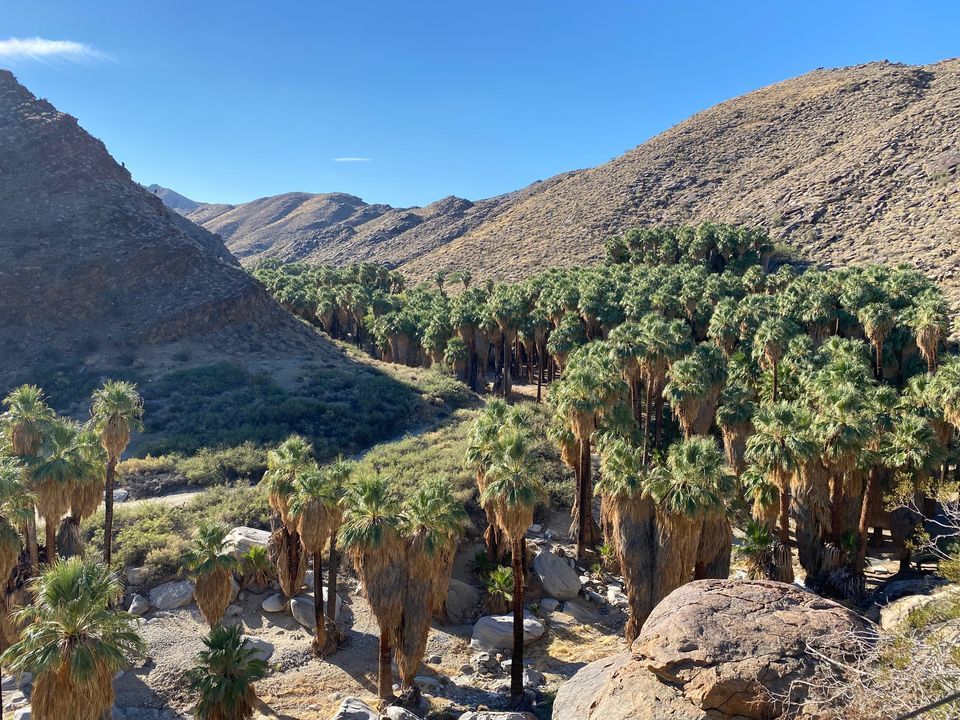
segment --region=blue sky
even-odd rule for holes
[[[924,64],[960,54],[960,2],[627,2],[547,0],[282,2],[233,1],[97,2],[0,0],[0,67],[9,67],[30,90],[72,114],[144,183],[157,182],[199,200],[233,203],[287,191],[350,192],[370,201],[399,205],[424,204],[449,194],[477,199],[513,190],[560,172],[602,163],[713,103],[813,69],[882,60]]]

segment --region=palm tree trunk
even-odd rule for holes
[[[105,510],[104,519],[104,564],[109,568],[112,558],[113,503],[113,495],[115,471],[117,460],[115,456],[110,456],[106,468],[106,477],[104,495]]]
[[[537,354],[537,404],[541,403],[542,389],[544,370],[544,362],[543,354],[538,347]]]
[[[790,491],[789,480],[785,479],[779,484],[779,532],[780,542],[785,545],[789,545],[789,519]]]
[[[858,528],[857,548],[855,560],[855,570],[858,574],[865,570],[865,559],[867,547],[867,540],[871,511],[878,485],[878,472],[876,467],[872,467],[869,471],[863,498]]]
[[[391,661],[392,659],[392,651],[389,637],[382,629],[381,631],[379,647],[378,696],[382,699],[391,699],[394,697],[393,690]]]
[[[643,420],[643,461],[645,465],[648,460],[650,420],[651,413],[652,395],[651,384],[649,380],[645,382],[645,396]]]
[[[328,593],[326,614],[331,620],[335,621],[336,615],[337,581],[337,574],[339,562],[339,555],[336,543],[336,532],[331,534],[329,549],[328,583],[327,584]]]
[[[772,402],[776,403],[778,399],[778,371],[779,363],[775,361],[772,365],[773,375]]]
[[[31,576],[36,576],[39,568],[39,554],[36,524],[36,520],[32,518],[25,523],[25,532],[27,539],[28,551],[30,560]]]
[[[831,542],[838,543],[842,537],[844,522],[844,507],[843,476],[836,476],[831,479],[831,495],[830,499],[831,509],[831,526],[829,536]]]
[[[513,649],[511,661],[511,706],[518,707],[522,704],[524,695],[523,680],[524,619],[523,604],[524,582],[523,549],[522,550],[523,538],[513,538],[512,558],[513,580]]]
[[[579,559],[584,559],[588,547],[592,548],[596,543],[600,533],[594,522],[592,509],[593,492],[592,471],[591,444],[589,439],[580,440],[579,479],[577,491],[577,554]]]
[[[323,598],[322,560],[320,551],[313,554],[314,577],[315,625],[316,623],[315,635],[313,646],[314,654],[319,657],[323,654],[327,640],[326,627],[324,615]]]
[[[56,560],[57,555],[56,546],[56,523],[50,518],[45,518],[45,532],[46,556],[47,566],[52,565]]]

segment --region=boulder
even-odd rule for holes
[[[633,646],[632,656],[621,655],[587,665],[560,689],[553,707],[553,720],[703,720],[758,720],[776,715],[770,699],[795,691],[815,675],[818,660],[808,649],[824,649],[842,633],[854,631],[869,636],[872,626],[848,609],[792,585],[770,581],[700,580],[680,587],[663,600],[649,616]]]
[[[920,609],[931,603],[956,597],[960,591],[960,587],[950,587],[940,592],[929,595],[909,595],[896,600],[880,609],[880,625],[883,630],[890,631],[896,631],[906,622],[910,613]]]
[[[240,592],[240,587],[235,578],[231,577],[231,589],[230,602],[235,602],[237,599]]]
[[[418,716],[406,709],[396,705],[390,705],[384,712],[384,716],[390,720],[421,720]]]
[[[353,697],[348,697],[342,701],[337,711],[331,720],[379,720],[379,713],[375,711],[365,703],[357,698]]]
[[[593,624],[599,622],[601,618],[599,612],[583,600],[576,599],[564,602],[562,613],[571,617],[578,623],[587,624]]]
[[[513,645],[513,615],[503,615],[499,616],[482,616],[473,627],[472,638],[472,643],[482,648],[491,649],[510,649]],[[530,613],[525,613],[524,622],[524,642],[532,642],[542,637],[545,631],[543,624]]]
[[[313,597],[303,596],[298,596],[291,599],[290,604],[291,614],[298,623],[304,627],[311,630],[315,630],[316,626],[315,617],[315,603]],[[338,618],[342,607],[342,600],[338,594],[337,598],[334,621]],[[327,595],[327,591],[325,587],[323,593],[323,601],[325,606]]]
[[[460,624],[466,622],[472,617],[473,613],[480,601],[480,592],[470,584],[451,578],[446,599],[446,610],[451,623]]]
[[[127,584],[131,586],[140,587],[147,583],[151,575],[151,568],[147,566],[143,566],[139,567],[131,567],[126,569]]]
[[[286,608],[287,602],[284,596],[280,594],[274,594],[269,596],[262,601],[261,606],[264,611],[274,613],[281,612]]]
[[[147,598],[139,594],[135,594],[132,599],[128,611],[130,614],[136,617],[140,617],[148,611],[150,607],[150,603]]]
[[[16,710],[13,715],[13,720],[31,720],[32,716],[32,711],[29,706]]]
[[[545,676],[540,672],[532,668],[524,668],[522,677],[523,679],[523,686],[526,688],[535,688],[540,687],[546,684]]]
[[[559,605],[559,601],[553,598],[543,598],[539,604],[541,609],[546,612],[552,612],[558,609]]]
[[[460,716],[459,720],[537,720],[536,716],[530,713],[524,712],[506,712],[484,711],[473,711],[465,713]]]
[[[265,662],[269,660],[273,654],[274,650],[274,645],[260,638],[254,636],[244,635],[242,637],[245,646],[255,650],[259,659]]]
[[[580,592],[582,584],[577,574],[564,560],[548,550],[542,550],[533,560],[533,570],[542,584],[546,594],[560,600],[564,600],[576,598]]]
[[[225,550],[232,556],[238,559],[244,555],[251,547],[258,546],[266,548],[270,535],[269,531],[240,526],[232,529],[227,535],[224,541]]]
[[[194,584],[189,581],[168,582],[153,588],[149,594],[149,603],[155,610],[166,611],[186,606],[193,600]]]

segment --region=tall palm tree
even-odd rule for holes
[[[80,523],[94,514],[103,500],[107,457],[96,432],[89,429],[82,429],[78,436],[76,448],[80,461],[79,474],[75,477],[71,487],[69,513],[63,520],[57,532],[56,545],[59,554],[65,558],[84,554],[83,539],[80,530]]]
[[[11,448],[15,455],[25,458],[35,456],[39,450],[44,429],[54,416],[53,411],[46,405],[41,388],[33,385],[23,385],[16,388],[5,397],[4,403],[7,408],[3,418],[8,429]],[[26,535],[32,573],[36,573],[39,563],[39,559],[35,518],[32,513],[25,521],[24,527]]]
[[[114,701],[113,678],[126,661],[143,652],[146,647],[137,633],[135,619],[126,613],[110,611],[109,605],[122,597],[122,585],[106,566],[73,558],[51,564],[32,584],[34,602],[17,610],[14,617],[27,624],[18,641],[5,651],[0,659],[16,673],[31,672],[35,677],[32,696],[32,715],[39,720],[99,720]]]
[[[130,439],[131,431],[142,429],[143,402],[135,384],[124,381],[107,380],[98,390],[94,391],[91,409],[93,424],[100,436],[101,442],[107,453],[107,458],[104,497],[105,506],[104,521],[104,561],[107,566],[112,562],[113,495],[116,466]]]
[[[289,500],[289,515],[295,523],[305,552],[312,555],[314,571],[315,634],[313,648],[315,654],[321,657],[327,650],[327,624],[332,623],[333,617],[325,618],[323,599],[322,553],[331,532],[332,525],[329,508],[337,503],[334,487],[324,472],[316,470],[311,470],[302,474],[294,481],[292,493]]]
[[[233,571],[238,568],[237,560],[227,552],[225,541],[229,530],[220,523],[204,522],[197,527],[193,534],[191,545],[184,553],[183,563],[187,570],[195,579],[195,598],[202,615],[211,627],[219,624],[229,604],[232,589]]]
[[[772,402],[776,403],[778,399],[780,362],[792,333],[788,321],[781,317],[774,316],[763,320],[758,327],[753,339],[753,350],[754,358],[766,369],[770,370],[772,374]]]
[[[721,391],[727,379],[726,358],[721,349],[713,344],[702,343],[693,352],[672,364],[667,374],[668,382],[664,389],[664,393],[682,427],[686,437],[706,434],[713,423]]]
[[[789,516],[791,481],[801,470],[806,462],[818,452],[818,446],[810,431],[812,421],[806,409],[793,403],[781,401],[771,406],[762,406],[753,420],[757,432],[747,440],[746,460],[766,474],[769,480],[779,491],[779,540],[786,547],[789,542]]]
[[[487,556],[491,562],[498,562],[500,557],[502,541],[496,519],[493,502],[483,502],[483,495],[488,481],[487,476],[497,451],[501,430],[510,415],[509,406],[501,399],[491,399],[484,407],[471,427],[468,437],[468,445],[465,459],[468,466],[474,469],[478,491],[487,521],[487,527],[484,534]]]
[[[413,689],[413,679],[424,655],[431,619],[445,599],[458,539],[468,518],[463,503],[456,498],[449,484],[438,478],[425,482],[406,502],[404,510],[404,534],[407,539],[407,583],[405,593],[402,628],[396,654],[402,689]]]
[[[326,616],[332,619],[336,617],[337,583],[337,576],[339,565],[339,555],[337,545],[337,534],[344,520],[343,501],[346,487],[352,475],[354,464],[340,457],[326,469],[327,478],[332,490],[332,503],[326,507],[330,523],[330,535],[328,559],[327,607]]]
[[[256,649],[245,644],[241,625],[226,626],[216,625],[211,628],[209,637],[202,639],[206,648],[198,653],[194,667],[187,674],[189,689],[199,696],[195,711],[196,720],[250,720],[254,715],[257,698],[253,683],[265,677],[267,670],[266,662],[258,658]]]
[[[523,653],[524,631],[523,625],[524,569],[524,536],[533,520],[534,507],[543,493],[543,487],[537,475],[538,470],[530,449],[530,438],[522,429],[513,429],[503,440],[502,447],[490,470],[490,479],[483,495],[484,499],[494,503],[497,521],[511,543],[514,588],[513,593],[514,635],[511,665],[511,703],[518,707],[523,702]]]
[[[882,361],[884,341],[894,327],[896,318],[893,310],[887,303],[869,303],[860,309],[857,316],[863,326],[865,334],[874,348],[876,360],[875,367],[876,377],[881,380],[883,376],[883,361]]]
[[[928,372],[932,373],[937,367],[939,346],[944,337],[948,334],[950,326],[948,309],[942,296],[932,291],[927,292],[919,298],[908,317],[908,322],[915,335],[917,346],[928,365]]]
[[[694,579],[698,559],[701,533],[705,521],[712,516],[723,516],[733,488],[733,475],[725,464],[722,452],[711,437],[695,437],[676,442],[670,446],[664,463],[653,468],[648,476],[647,491],[656,502],[659,546],[657,560],[655,600],[659,601],[675,589]],[[730,553],[732,545],[713,549],[715,554]],[[727,538],[718,535],[711,539],[720,542],[732,542],[732,535]]]
[[[404,590],[406,583],[405,544],[402,533],[403,519],[400,503],[388,479],[379,475],[361,474],[351,480],[344,499],[345,520],[339,532],[339,542],[347,551],[363,584],[364,591],[380,630],[378,693],[382,699],[393,698],[391,659],[392,650],[399,639],[404,607]]]
[[[23,482],[23,467],[17,459],[0,457],[0,596],[5,591],[6,583],[18,561],[23,543],[17,527],[22,527],[26,519],[33,515],[33,497]]]
[[[728,465],[739,478],[746,469],[745,456],[747,438],[753,433],[753,417],[757,409],[752,392],[744,384],[732,383],[726,386],[722,392],[716,414],[716,421],[721,432]]]

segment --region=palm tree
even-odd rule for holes
[[[134,383],[109,380],[94,392],[91,413],[94,426],[100,436],[101,442],[107,453],[107,458],[104,497],[105,506],[104,521],[104,562],[109,567],[112,557],[113,495],[116,465],[129,442],[132,430],[142,430],[143,401]]]
[[[74,479],[71,488],[69,513],[62,521],[56,537],[56,548],[61,556],[70,557],[84,554],[83,539],[80,530],[80,523],[94,514],[103,500],[107,457],[96,432],[88,429],[82,429],[77,438],[76,451],[79,456],[78,474]]]
[[[23,467],[17,459],[0,457],[0,596],[3,593],[11,573],[18,561],[23,543],[17,528],[22,527],[26,519],[33,515],[33,497],[22,481],[23,475]]]
[[[405,543],[402,534],[403,519],[399,500],[393,491],[389,480],[379,475],[362,474],[350,480],[344,500],[345,520],[339,532],[339,542],[348,553],[363,584],[365,594],[379,625],[380,639],[378,693],[382,699],[393,698],[391,659],[392,650],[399,639],[404,607],[404,590],[406,583]]]
[[[656,569],[656,515],[653,499],[646,490],[646,473],[642,449],[633,447],[621,437],[600,445],[601,457],[601,475],[597,487],[610,509],[613,542],[623,576],[628,603],[628,617],[624,634],[631,645],[654,606],[654,581]]]
[[[514,587],[513,592],[514,636],[511,666],[511,700],[513,705],[518,706],[523,702],[523,652],[524,630],[523,626],[524,566],[524,536],[533,520],[534,507],[543,493],[543,487],[537,475],[537,469],[530,447],[530,438],[522,429],[512,429],[503,440],[502,448],[495,459],[489,474],[489,482],[483,494],[483,499],[493,502],[498,524],[511,542]]]
[[[696,437],[676,442],[670,446],[664,463],[652,469],[648,477],[647,491],[656,503],[659,545],[657,561],[655,598],[658,602],[675,589],[694,579],[700,548],[700,539],[705,520],[714,516],[725,516],[725,506],[733,487],[733,476],[725,464],[722,453],[712,438]],[[714,548],[715,554],[730,553],[732,544],[724,547]],[[728,540],[721,536],[712,539],[727,542],[733,541],[731,534]]]
[[[487,475],[497,452],[501,429],[509,416],[509,406],[501,399],[491,399],[484,407],[471,427],[468,438],[468,445],[465,458],[468,466],[474,469],[478,491],[487,521],[487,526],[484,536],[488,558],[493,562],[499,562],[502,540],[496,520],[495,510],[492,502],[484,502],[482,498],[488,481]]]
[[[41,444],[43,431],[54,416],[53,411],[46,405],[41,388],[33,385],[22,385],[10,392],[4,400],[7,410],[4,415],[4,420],[9,432],[11,448],[14,454],[23,458],[35,456]],[[31,512],[24,525],[30,559],[31,573],[36,573],[39,565],[39,557],[36,533],[36,519]]]
[[[227,626],[217,625],[212,627],[209,637],[202,639],[206,649],[199,652],[194,667],[186,674],[190,690],[199,696],[195,711],[196,720],[250,720],[254,715],[257,698],[253,683],[265,677],[267,670],[266,662],[258,658],[256,649],[245,644],[240,625]]]
[[[939,345],[949,331],[949,313],[945,301],[942,296],[933,291],[929,291],[919,298],[908,317],[908,322],[914,333],[917,346],[928,365],[928,372],[932,373],[937,367]]]
[[[232,588],[233,572],[238,566],[237,560],[225,550],[225,542],[228,531],[226,527],[218,523],[205,522],[198,526],[193,535],[191,545],[184,554],[182,561],[187,570],[195,579],[195,598],[202,615],[211,627],[219,624],[229,604]]]
[[[884,341],[894,327],[896,318],[893,309],[886,303],[871,303],[859,309],[858,318],[863,326],[865,334],[875,349],[876,359],[876,377],[881,380],[883,376],[883,369],[882,358]]]
[[[753,350],[754,358],[766,369],[770,370],[772,374],[772,402],[776,403],[778,399],[779,375],[779,365],[792,333],[788,321],[780,317],[770,317],[761,322],[753,338]]]
[[[135,619],[126,613],[110,611],[109,605],[123,597],[122,584],[105,565],[84,562],[77,558],[52,563],[32,584],[34,602],[17,610],[14,617],[28,624],[17,641],[0,658],[14,673],[31,672],[35,677],[32,696],[32,715],[39,720],[99,720],[110,708],[114,700],[113,680],[116,673],[132,656],[142,653],[146,647],[136,631]]]
[[[424,654],[431,619],[445,600],[458,539],[467,521],[466,509],[453,493],[449,483],[437,478],[425,482],[404,505],[404,533],[407,538],[407,584],[405,594],[402,629],[396,655],[402,689],[412,689],[414,677]]]
[[[789,543],[789,515],[791,479],[800,472],[806,462],[817,453],[818,447],[810,431],[811,421],[809,414],[804,408],[789,402],[779,402],[773,405],[761,407],[754,419],[756,433],[747,440],[746,458],[748,462],[756,466],[767,475],[770,482],[779,489],[779,541],[786,547]]]
[[[326,652],[327,636],[326,626],[333,621],[332,617],[325,619],[323,597],[322,552],[331,533],[331,520],[329,510],[337,501],[333,487],[325,473],[317,470],[310,470],[302,474],[294,481],[293,490],[289,500],[289,516],[296,525],[304,551],[313,557],[314,576],[315,634],[313,649],[315,654],[320,657]]]
[[[721,432],[728,465],[739,478],[746,469],[745,456],[747,438],[753,433],[753,417],[757,409],[752,393],[745,385],[738,383],[729,383],[722,392],[716,414],[716,421]]]
[[[339,456],[336,461],[326,468],[327,477],[332,489],[332,496],[333,502],[327,507],[327,511],[330,523],[330,535],[328,559],[327,607],[326,616],[335,620],[336,612],[337,590],[337,576],[339,565],[339,555],[337,545],[337,534],[343,522],[344,516],[342,505],[346,486],[352,474],[355,465]],[[339,633],[337,637],[339,643]]]
[[[705,343],[700,345],[689,355],[673,363],[667,374],[668,382],[664,389],[664,393],[682,427],[686,437],[707,434],[713,422],[721,390],[726,382],[727,376],[726,358],[722,350],[714,345]]]
[[[275,568],[269,557],[269,553],[265,547],[255,545],[250,547],[240,560],[243,587],[255,586],[261,592],[266,588],[271,580],[276,578]]]

